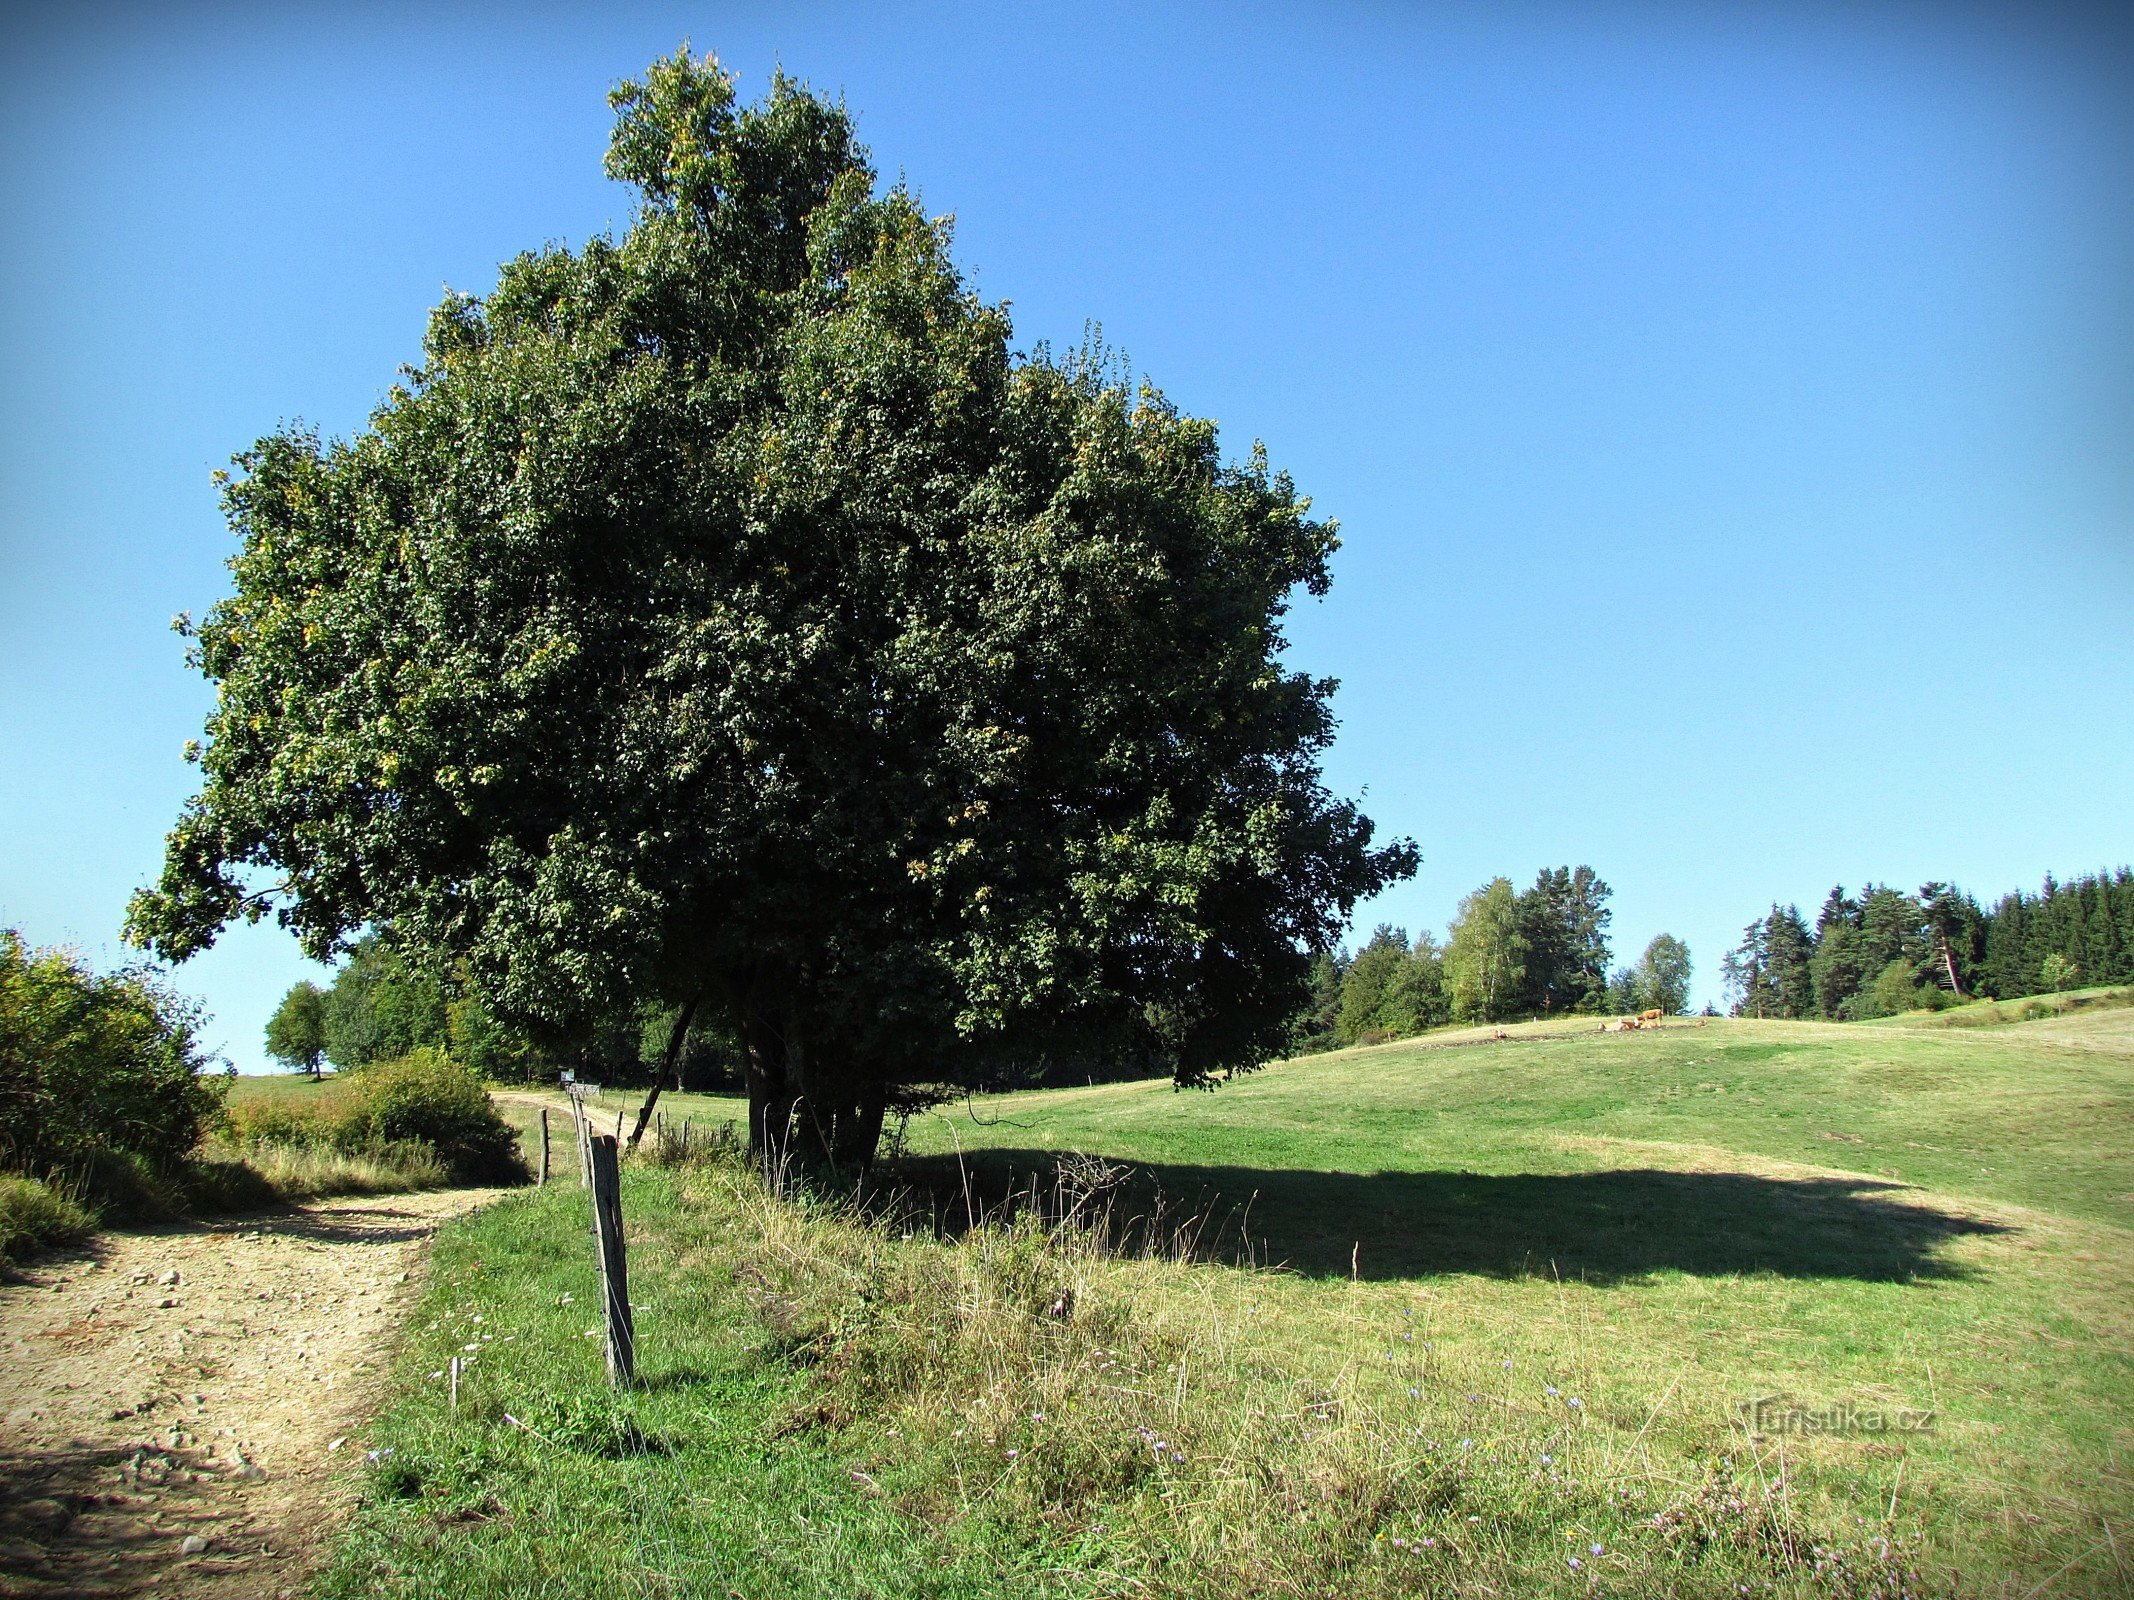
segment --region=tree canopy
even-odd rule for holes
[[[1462,1020],[1495,1021],[1511,1016],[1525,975],[1529,947],[1518,900],[1509,880],[1499,876],[1463,898],[1449,927],[1443,962],[1446,988],[1450,996],[1453,1016]]]
[[[1811,933],[1795,908],[1778,906],[1749,925],[1723,965],[1737,1015],[1863,1019],[1911,1009],[1941,1007],[1977,994],[2005,998],[2055,991],[2081,981],[2103,984],[2134,981],[2134,871],[2122,867],[2060,883],[2048,875],[2039,894],[2012,893],[1988,909],[1950,883],[1929,881],[1914,895],[1870,882],[1855,896],[1836,886],[1825,899]]]
[[[159,1170],[189,1157],[222,1102],[225,1085],[204,1075],[210,1063],[197,1041],[198,1012],[144,969],[97,975],[68,951],[30,947],[13,929],[0,928],[0,1169],[64,1181],[94,1192],[114,1175],[101,1170],[113,1158],[136,1158]]]
[[[307,980],[300,980],[289,989],[266,1025],[265,1044],[268,1055],[292,1069],[318,1076],[327,1054],[326,992]]]
[[[1214,426],[1114,377],[1100,352],[1016,355],[1006,310],[971,293],[951,260],[949,226],[876,178],[845,110],[782,75],[747,107],[715,60],[678,53],[616,90],[608,170],[640,196],[626,233],[516,257],[484,300],[453,294],[433,313],[422,357],[351,441],[286,428],[238,456],[223,502],[239,544],[233,593],[192,631],[194,661],[219,691],[197,758],[203,785],[172,831],[162,878],[132,904],[129,933],[172,960],[204,948],[231,919],[275,914],[321,959],[370,930],[410,960],[459,963],[501,1019],[561,1039],[647,1003],[714,1020],[742,1041],[758,1147],[799,1125],[835,1158],[866,1158],[897,1085],[980,1079],[1006,1062],[1130,1052],[1198,1085],[1276,1054],[1353,902],[1414,869],[1412,845],[1373,846],[1371,823],[1321,782],[1333,685],[1284,667],[1282,620],[1294,590],[1323,594],[1336,532],[1259,452],[1226,464]]]

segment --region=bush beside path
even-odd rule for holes
[[[463,1190],[322,1202],[279,1214],[103,1236],[92,1249],[45,1259],[0,1288],[0,1596],[172,1589],[212,1598],[284,1595],[304,1581],[347,1504],[341,1467],[364,1456],[363,1420],[370,1414],[398,1322],[418,1294],[429,1238],[441,1221],[482,1206],[496,1190]]]

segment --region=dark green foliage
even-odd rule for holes
[[[1330,959],[1327,970],[1338,978],[1338,996],[1330,1045],[1347,1045],[1409,1035],[1448,1020],[1450,1012],[1444,986],[1441,953],[1428,931],[1419,934],[1412,947],[1404,931],[1382,923],[1362,949],[1336,966]]]
[[[593,1082],[624,1083],[643,1081],[648,1060],[656,1061],[672,1011],[658,1027],[658,1040],[647,1047],[648,1022],[642,1013],[627,1013],[593,1019],[566,1050],[545,1049],[524,1031],[502,1021],[463,969],[443,979],[371,936],[357,940],[326,991],[304,981],[292,987],[269,1026],[269,1053],[295,1067],[311,1064],[288,1052],[316,1037],[321,1055],[344,1072],[427,1048],[442,1051],[491,1081],[526,1082],[550,1078],[565,1063]],[[315,1009],[317,1034],[307,1033]]]
[[[1869,967],[1878,974],[1899,961],[1915,971],[1925,966],[1931,955],[1924,908],[1913,897],[1890,887],[1870,884],[1863,890],[1860,923],[1861,942]]]
[[[1509,1009],[1514,1013],[1538,1016],[1601,1010],[1605,999],[1609,954],[1607,931],[1612,915],[1607,905],[1612,890],[1590,867],[1542,869],[1533,886],[1518,898],[1520,930],[1526,949],[1521,986]]]
[[[715,62],[678,54],[617,91],[609,170],[640,193],[626,233],[507,262],[486,301],[452,297],[434,313],[422,361],[348,443],[288,431],[258,442],[226,489],[237,588],[197,629],[195,661],[220,691],[201,758],[204,784],[171,835],[163,878],[133,904],[130,933],[176,960],[204,947],[229,920],[274,912],[322,959],[367,928],[471,981],[495,1017],[560,1048],[642,1008],[695,1004],[747,1057],[757,1144],[797,1121],[832,1151],[865,1160],[893,1086],[1009,1076],[1018,1065],[1081,1054],[1159,1062],[1185,1085],[1253,1066],[1287,1045],[1312,969],[1357,900],[1414,869],[1413,847],[1372,848],[1370,822],[1321,782],[1332,685],[1285,669],[1282,620],[1294,591],[1324,592],[1335,532],[1260,454],[1226,465],[1212,424],[1111,379],[1101,357],[1014,356],[1006,311],[973,295],[950,260],[948,231],[900,187],[881,192],[846,111],[782,76],[750,107]]]
[[[1378,1025],[1387,1031],[1408,1034],[1450,1021],[1450,1002],[1445,985],[1442,952],[1429,931],[1418,931],[1404,961],[1394,970],[1378,1015]]]
[[[1610,977],[1604,996],[1605,1010],[1619,1014],[1634,1014],[1648,1008],[1638,970],[1629,966],[1616,967]]]
[[[1773,905],[1768,915],[1747,926],[1742,943],[1724,957],[1721,970],[1729,990],[1735,997],[1735,1015],[1798,1019],[1816,1014],[1814,970],[1815,941],[1796,907]]]
[[[1381,1017],[1392,981],[1408,957],[1408,940],[1404,931],[1382,923],[1350,962],[1343,981],[1337,1031],[1342,1043],[1354,1043],[1364,1032],[1385,1029]]]
[[[14,930],[0,929],[0,1170],[62,1180],[92,1198],[131,1201],[139,1189],[156,1187],[192,1154],[222,1101],[223,1083],[201,1076],[205,1062],[196,1043],[197,1016],[192,1007],[162,987],[145,968],[95,975],[66,951],[31,949]]]
[[[1859,932],[1860,905],[1837,886],[1832,889],[1819,913],[1810,970],[1818,1014],[1827,1019],[1837,1019],[1846,1001],[1862,990],[1874,975]]]
[[[1410,944],[1405,931],[1382,923],[1354,957],[1338,953],[1321,957],[1313,971],[1313,1009],[1299,1029],[1300,1051],[1402,1037],[1455,1019],[1485,1021],[1601,1010],[1608,1002],[1608,885],[1589,867],[1544,869],[1528,892],[1514,895],[1508,880],[1496,879],[1464,899],[1444,948],[1425,930]]]
[[[1319,952],[1314,958],[1310,979],[1310,997],[1296,1024],[1293,1053],[1301,1055],[1333,1049],[1340,1045],[1339,1026],[1347,961],[1346,952],[1337,949]]]
[[[346,1072],[373,1062],[405,1056],[416,1048],[442,1046],[448,1039],[449,1015],[447,998],[440,983],[370,936],[357,941],[322,1001],[324,1052],[337,1068]]]
[[[2124,867],[2110,873],[2101,872],[2061,884],[2048,875],[2038,895],[2014,893],[2001,899],[1984,919],[1976,989],[2002,999],[2050,992],[2073,983],[2099,985],[2134,982],[2134,872]],[[2049,979],[2045,964],[2053,955],[2061,959]]]
[[[1774,1016],[1799,1020],[1815,1015],[1816,1006],[1812,968],[1814,948],[1813,937],[1796,906],[1773,906],[1764,923],[1766,977]]]
[[[2134,981],[2134,871],[2122,868],[2061,884],[2048,876],[2040,895],[2011,894],[1987,912],[1969,895],[1947,882],[1928,882],[1915,896],[1870,882],[1855,899],[1838,886],[1827,897],[1810,936],[1792,907],[1778,908],[1746,929],[1744,943],[1726,959],[1736,1015],[1862,1019],[1915,1009],[1936,1009],[1969,997],[2015,998],[2083,984],[2104,985]],[[1804,939],[1811,1008],[1803,1006],[1800,969]]]

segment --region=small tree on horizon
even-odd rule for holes
[[[316,1079],[321,1076],[326,1050],[326,993],[313,982],[301,979],[286,993],[264,1030],[266,1054],[293,1070],[307,1072]]]
[[[2073,989],[2080,980],[2079,968],[2075,962],[2061,952],[2047,953],[2041,964],[2040,979],[2045,993],[2055,993]]]
[[[1661,933],[1648,943],[1639,963],[1639,986],[1648,1009],[1656,1007],[1669,1015],[1682,1015],[1688,1010],[1693,968],[1689,948],[1671,934]]]

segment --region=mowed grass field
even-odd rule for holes
[[[600,1389],[582,1194],[571,1184],[497,1206],[441,1241],[442,1264],[372,1447],[385,1455],[329,1587],[343,1593],[1123,1594],[2134,1594],[2134,1161],[2134,1009],[2098,1009],[2000,1026],[1847,1026],[1722,1020],[1614,1036],[1538,1026],[1439,1036],[1281,1063],[1207,1094],[1134,1083],[991,1097],[915,1120],[882,1181],[911,1189],[903,1212],[768,1197],[731,1164],[636,1165],[627,1184],[646,1385],[616,1401]],[[1057,1164],[1079,1152],[1128,1168],[1117,1212],[1161,1215],[1155,1251],[1112,1254],[1030,1224],[962,1231],[963,1196],[1058,1195]],[[732,1119],[735,1102],[687,1095],[666,1100],[669,1130]],[[476,1359],[456,1416],[433,1374],[456,1349]]]

